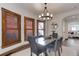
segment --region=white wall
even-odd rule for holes
[[[11,4],[7,3],[9,4],[0,4],[0,54],[15,48],[24,44],[25,44],[29,43],[26,41],[25,43],[24,38],[24,16],[30,17],[35,19],[35,15],[30,12],[29,12],[21,7],[17,4]],[[2,7],[9,10],[19,14],[21,15],[21,43],[19,43],[10,47],[5,48],[3,49],[1,48],[2,44],[2,18],[1,9]],[[34,32],[36,33],[36,31]],[[35,22],[36,22],[36,21],[35,20]],[[37,34],[35,34],[35,35],[36,35]]]

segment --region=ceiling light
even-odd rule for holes
[[[53,17],[52,13],[50,16]]]
[[[42,12],[40,16],[39,14],[39,19],[46,20],[51,20],[53,18],[53,14],[49,13],[49,11],[47,9],[47,3],[44,3],[45,7],[44,8],[43,14]]]
[[[39,19],[41,16],[42,15],[39,15]]]
[[[47,16],[49,16],[49,13],[47,11]]]
[[[41,15],[42,16],[44,16],[43,12]]]
[[[47,19],[50,19],[48,16]]]

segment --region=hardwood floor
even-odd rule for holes
[[[62,45],[63,50],[61,56],[79,56],[79,40],[73,39],[67,39],[69,40],[65,40],[63,43],[63,47]],[[23,50],[15,53],[10,55],[13,56],[30,56],[30,48]],[[51,56],[55,56],[53,52],[53,51],[48,55]],[[35,55],[34,54],[34,56],[35,56]],[[42,54],[42,56],[43,56],[43,55]]]
[[[75,50],[78,57],[79,55],[79,39],[67,39],[69,40],[65,40],[63,43],[64,46],[69,47]]]
[[[23,45],[12,50],[6,52],[2,54],[0,54],[0,56],[10,56],[12,54],[16,53],[25,49],[29,48],[29,44],[25,45],[27,44]]]

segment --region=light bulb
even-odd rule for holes
[[[49,17],[46,18],[49,19]]]
[[[44,14],[41,15],[44,16]]]
[[[53,17],[52,13],[50,16]]]
[[[49,13],[47,11],[47,16],[49,16]]]
[[[42,15],[39,15],[39,19],[41,16]]]

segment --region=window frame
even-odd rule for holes
[[[2,10],[2,48],[7,48],[8,47],[16,44],[21,42],[21,15],[20,15],[14,12],[10,11],[4,8],[1,9]],[[6,24],[6,17],[7,15],[9,16],[9,15],[12,15],[17,17],[17,28],[7,28],[7,26],[6,26],[7,24]],[[18,31],[18,39],[14,41],[13,40],[10,40],[10,42],[8,42],[7,38],[6,38],[7,37],[6,34],[8,30],[17,30]],[[7,42],[8,42],[8,43]],[[9,43],[9,44],[8,44]]]
[[[39,30],[43,30],[44,32],[44,37],[45,35],[45,21],[37,20],[37,36],[39,36],[38,32]],[[38,24],[40,23],[38,22],[44,23],[44,29],[39,29]]]
[[[33,32],[33,37],[35,34],[35,19],[28,17],[24,16],[24,41],[27,41],[29,39],[26,39],[26,35],[28,34],[26,34],[27,30],[32,30]],[[32,29],[27,29],[26,26],[27,28],[26,24],[26,20],[29,20],[33,22],[32,25]]]

